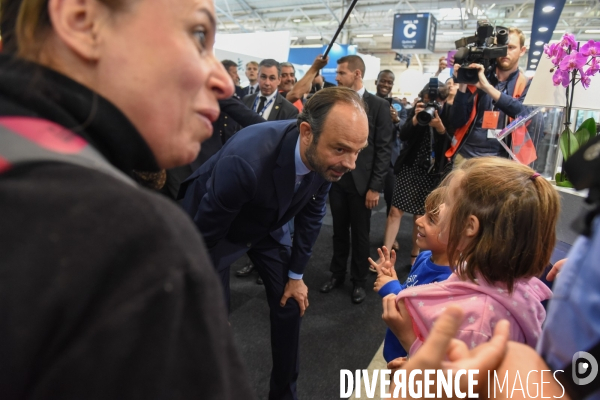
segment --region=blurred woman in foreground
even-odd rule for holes
[[[236,399],[253,397],[233,344],[219,283],[197,230],[180,210],[159,195],[138,187],[129,177],[132,170],[155,171],[191,162],[212,132],[211,124],[219,115],[217,100],[233,95],[232,82],[214,56],[215,16],[212,0],[22,0],[16,25],[17,55],[0,54],[0,274],[0,355],[0,391],[4,398],[181,398]]]

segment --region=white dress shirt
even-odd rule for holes
[[[271,111],[275,102],[275,98],[278,94],[277,90],[275,90],[270,96],[266,96],[265,105],[269,104],[263,113],[262,116],[265,120],[268,120]],[[261,110],[257,109],[259,105],[260,101],[260,97],[263,96],[260,90],[255,101],[255,107],[254,111],[258,112],[259,114]]]

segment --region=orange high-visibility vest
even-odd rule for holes
[[[473,105],[469,118],[466,124],[456,130],[450,148],[446,151],[445,156],[451,158],[456,152],[465,138],[465,136],[475,119],[476,115],[476,106],[478,99],[478,94],[475,94]],[[521,146],[520,150],[530,153],[530,147],[525,139],[528,137],[526,127],[522,126],[513,132],[513,145],[515,145],[514,141],[517,141],[516,145]],[[527,78],[519,71],[514,91],[512,97],[516,99],[520,98],[527,85]],[[476,93],[476,87],[472,85],[468,85],[467,88],[471,94]],[[529,142],[533,148],[533,152],[535,153],[535,149],[530,139]],[[508,117],[509,123],[512,122],[513,118]],[[535,156],[531,162],[538,157]],[[527,159],[531,158],[530,155]]]

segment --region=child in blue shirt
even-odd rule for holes
[[[378,274],[374,288],[382,298],[390,294],[397,294],[402,290],[408,287],[442,281],[446,280],[452,272],[450,268],[446,252],[446,245],[439,241],[440,229],[438,225],[439,213],[439,207],[444,201],[445,187],[439,187],[430,193],[425,202],[425,214],[416,220],[417,232],[416,244],[423,250],[416,259],[405,283],[401,284],[398,279],[394,267],[396,257],[394,249],[390,254],[387,248],[378,249],[379,257],[382,261],[379,265],[369,257],[369,261],[377,270]],[[385,360],[389,362],[399,357],[405,357],[407,353],[393,332],[388,327],[385,338],[383,353]]]

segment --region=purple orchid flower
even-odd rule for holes
[[[586,70],[585,75],[589,77],[594,75],[600,71],[600,63],[596,57],[592,58],[589,68]]]
[[[555,66],[559,66],[560,64],[567,55],[567,53],[563,47],[557,46],[554,57],[550,60]]]
[[[553,75],[552,79],[555,86],[562,85],[563,87],[567,87],[569,85],[570,81],[569,71],[558,69],[557,68]]]
[[[590,39],[587,43],[582,46],[580,50],[581,54],[582,54],[587,57],[590,56],[597,57],[595,56],[600,56],[600,42],[596,42]]]
[[[579,72],[580,72],[581,80],[580,80],[582,85],[584,89],[588,89],[591,83],[591,79],[590,76],[589,76],[580,69]]]
[[[565,33],[559,43],[561,47],[568,47],[570,46],[572,50],[576,50],[577,48],[577,43],[573,34],[567,33]]]
[[[569,54],[561,61],[559,66],[561,70],[566,71],[571,71],[575,69],[581,69],[585,65],[587,61],[587,57],[580,53],[575,51],[573,51]]]

